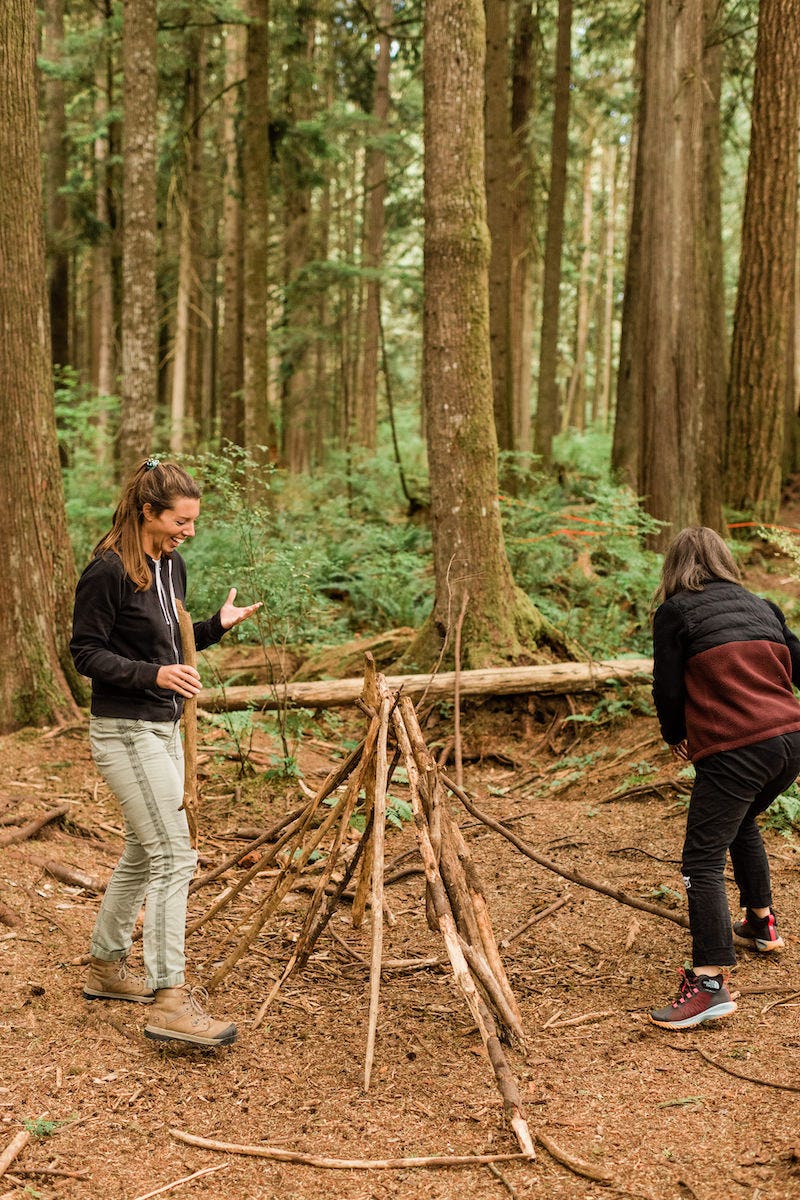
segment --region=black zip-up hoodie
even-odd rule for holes
[[[181,715],[184,700],[177,693],[155,686],[159,667],[183,661],[176,600],[185,601],[186,567],[180,555],[174,551],[157,560],[147,559],[154,577],[150,588],[139,592],[126,574],[120,557],[112,551],[90,561],[77,584],[70,648],[77,670],[92,681],[91,713],[96,716],[158,721],[176,721]],[[224,633],[218,612],[207,620],[193,623],[196,645],[199,651],[219,641]]]

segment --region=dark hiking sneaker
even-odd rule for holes
[[[104,999],[109,1000],[120,1000],[144,1004],[152,1004],[156,993],[146,984],[145,980],[129,972],[126,963],[126,956],[113,961],[105,961],[92,956],[84,980],[83,995],[86,1000]]]
[[[777,924],[775,914],[771,910],[769,916],[761,918],[757,916],[748,908],[744,919],[734,923],[733,930],[737,935],[753,943],[753,948],[759,952],[765,953],[782,951],[785,947],[784,941],[777,932]]]
[[[237,1028],[234,1023],[222,1020],[215,1020],[206,1013],[202,1006],[209,999],[204,989],[183,986],[157,990],[155,1002],[150,1010],[144,1032],[146,1037],[156,1040],[199,1047],[214,1048],[230,1044],[236,1040]]]
[[[705,1022],[728,1016],[737,1010],[737,1005],[731,998],[722,976],[696,976],[689,968],[680,970],[681,981],[679,994],[673,1004],[650,1013],[650,1021],[664,1028],[677,1029],[688,1029]]]

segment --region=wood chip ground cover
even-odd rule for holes
[[[256,1031],[248,1025],[289,953],[303,912],[304,895],[292,895],[251,952],[212,998],[211,1007],[239,1022],[240,1041],[217,1054],[160,1050],[142,1038],[143,1012],[139,1007],[82,1000],[82,966],[98,897],[50,878],[33,860],[51,858],[95,876],[109,874],[121,845],[116,805],[92,767],[84,727],[53,737],[29,730],[0,739],[0,821],[7,830],[66,799],[70,818],[0,852],[0,901],[23,919],[15,928],[0,924],[0,1153],[29,1119],[54,1122],[50,1136],[34,1137],[0,1180],[0,1195],[132,1200],[210,1166],[225,1166],[163,1193],[182,1197],[305,1200],[334,1194],[342,1200],[520,1197],[571,1200],[622,1194],[658,1199],[727,1197],[766,1200],[800,1197],[800,1094],[770,1084],[800,1085],[799,851],[796,843],[768,831],[776,901],[787,952],[774,960],[743,954],[732,981],[740,992],[738,1013],[717,1025],[672,1036],[648,1024],[646,1010],[670,998],[690,942],[681,928],[566,882],[529,861],[462,811],[455,812],[485,880],[498,939],[506,938],[555,898],[567,899],[502,951],[528,1034],[528,1051],[508,1050],[532,1126],[568,1154],[614,1176],[611,1188],[575,1175],[539,1147],[537,1161],[455,1169],[335,1172],[194,1148],[174,1140],[171,1128],[226,1142],[270,1145],[329,1157],[376,1158],[516,1152],[480,1041],[445,967],[384,975],[373,1086],[363,1093],[368,971],[341,944],[369,958],[369,922],[353,931],[346,906],[337,913],[304,974],[293,976]],[[637,717],[610,727],[562,726],[553,752],[534,731],[524,701],[507,702],[498,711],[477,707],[465,722],[466,748],[480,745],[485,757],[466,768],[465,785],[480,802],[548,857],[645,898],[683,907],[678,866],[686,799],[671,787],[679,772],[662,749],[653,718]],[[200,852],[218,862],[238,845],[226,834],[236,826],[266,824],[301,798],[259,778],[238,786],[234,762],[205,758]],[[385,928],[385,957],[439,957],[443,945],[426,927],[422,876],[408,876],[387,890],[395,923]],[[331,764],[329,731],[309,731],[299,759],[309,784],[319,783]],[[201,982],[225,928],[212,922],[187,945],[193,982]],[[413,830],[387,831],[387,861],[414,849]],[[192,897],[191,917],[203,913],[225,880]],[[660,790],[613,797],[640,784],[642,776]],[[514,770],[488,755],[492,746],[520,765]]]

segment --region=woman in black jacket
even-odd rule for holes
[[[154,1039],[203,1046],[221,1046],[236,1039],[236,1025],[207,1016],[196,992],[185,987],[184,943],[188,889],[198,859],[191,843],[183,799],[183,752],[178,726],[184,702],[202,689],[198,670],[184,663],[176,603],[185,599],[186,568],[177,548],[195,532],[201,494],[194,480],[176,464],[149,459],[139,465],[125,487],[110,530],[96,548],[76,587],[71,649],[77,669],[92,682],[90,738],[94,763],[121,804],[125,830],[125,848],[104,896],[92,936],[91,959],[83,987],[86,999],[119,999],[152,1005],[144,1034]],[[195,643],[200,650],[218,641],[226,631],[250,616],[260,605],[237,607],[234,588],[212,618],[194,624]],[[142,901],[146,900],[143,948],[147,982],[129,973],[126,964],[133,929]]]
[[[693,969],[681,971],[680,991],[674,1003],[649,1015],[654,1024],[680,1030],[731,1014],[737,1007],[724,984],[727,971],[736,961],[723,872],[729,851],[745,917],[732,928],[761,953],[783,950],[772,905],[769,865],[756,819],[800,774],[800,706],[792,688],[800,683],[800,641],[787,627],[779,607],[748,592],[741,584],[738,569],[724,540],[710,528],[690,527],[678,534],[665,555],[653,624],[654,672],[653,695],[663,737],[677,759],[693,761],[696,772],[689,808],[682,860],[693,946]]]

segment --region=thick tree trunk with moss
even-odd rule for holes
[[[444,637],[449,635],[448,657],[452,662],[453,636],[465,598],[467,603],[462,642],[462,666],[475,668],[505,661],[532,661],[538,642],[560,639],[514,583],[503,542],[498,495],[497,456],[490,357],[488,277],[489,247],[484,186],[483,121],[484,15],[481,0],[428,0],[424,39],[425,195],[423,386],[427,422],[434,563],[436,584],[434,611],[403,661],[425,667],[436,660]]]
[[[0,178],[0,295],[0,376],[4,383],[0,405],[0,451],[4,468],[0,472],[0,552],[5,568],[0,607],[0,733],[29,724],[50,723],[76,714],[70,688],[80,686],[67,648],[75,570],[67,533],[54,418],[43,225],[36,71],[36,13],[34,0],[5,0],[0,7],[0,156],[3,168]]]
[[[800,0],[763,0],[760,6],[752,112],[750,153],[743,220],[740,270],[732,339],[728,405],[726,498],[733,507],[765,521],[773,520],[779,504],[787,393],[794,387],[790,367],[792,353],[795,258],[797,250],[798,112],[800,105],[800,76],[796,67],[800,56]]]

